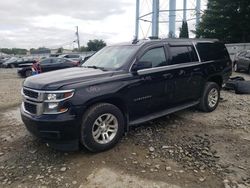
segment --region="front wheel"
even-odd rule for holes
[[[83,117],[81,128],[81,134],[80,138],[81,144],[89,150],[93,152],[98,152],[102,151],[107,150],[115,146],[121,138],[123,134],[125,121],[122,113],[119,108],[111,104],[107,103],[99,103],[89,108],[86,112]]]
[[[203,111],[206,112],[211,112],[215,110],[218,105],[220,97],[220,88],[217,83],[213,82],[207,82],[204,89],[202,96],[200,100],[199,108]]]

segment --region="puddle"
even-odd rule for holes
[[[132,188],[161,188],[165,187],[172,188],[181,188],[178,186],[159,181],[152,181],[134,176],[122,173],[123,172],[114,171],[108,168],[103,168],[96,171],[95,171],[87,177],[87,182],[86,184],[82,184],[79,188],[93,188],[91,187],[105,188],[109,187],[110,188],[117,188],[121,187]]]

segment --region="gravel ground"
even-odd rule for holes
[[[16,69],[0,69],[0,84],[1,88],[0,95],[1,99],[0,108],[0,187],[104,187],[168,187],[173,188],[188,187],[196,188],[200,187],[245,188],[250,187],[250,132],[250,95],[237,95],[230,91],[222,91],[222,99],[216,111],[209,113],[203,113],[191,108],[141,125],[132,129],[115,148],[105,152],[93,154],[83,150],[76,152],[66,153],[55,151],[31,136],[25,129],[20,117],[19,108],[21,99],[20,90],[23,79],[16,77]],[[243,74],[238,74],[249,80],[250,76]]]
[[[17,69],[1,69],[0,67],[0,84],[1,88],[0,93],[0,105],[1,109],[5,109],[5,108],[17,106],[21,101],[21,97],[20,93],[23,80],[24,79],[18,78],[16,71],[17,73]]]

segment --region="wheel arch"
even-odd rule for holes
[[[218,84],[221,89],[223,83],[223,79],[221,75],[214,75],[210,77],[207,79],[207,82],[214,82]]]
[[[98,103],[108,103],[113,105],[120,109],[120,110],[124,116],[125,122],[124,133],[128,132],[129,128],[128,126],[129,122],[129,117],[128,108],[125,102],[121,97],[115,96],[106,96],[104,97],[96,98],[92,100],[87,101],[85,104],[86,109],[88,109],[92,106]]]

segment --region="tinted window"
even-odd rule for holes
[[[42,65],[50,64],[51,63],[51,59],[46,59],[44,60],[43,60],[39,63]]]
[[[145,61],[152,62],[152,67],[157,67],[166,65],[166,59],[164,49],[165,48],[161,47],[159,48],[155,48],[148,51],[141,57],[139,61]]]
[[[228,59],[229,57],[226,47],[221,43],[198,43],[197,45],[197,49],[199,53],[202,62],[203,61],[207,61],[223,59]]]
[[[63,59],[59,58],[57,59],[53,59],[53,63],[64,63],[66,61]]]
[[[173,46],[169,48],[171,49],[170,50],[172,57],[171,64],[179,64],[183,63],[192,62],[191,56],[190,54],[190,50],[189,52],[190,48],[187,46]]]
[[[188,50],[189,50],[192,62],[194,62],[199,61],[197,54],[195,50],[194,46],[188,46]]]
[[[71,55],[73,54],[69,55],[68,54],[67,58],[79,58],[79,55]]]

